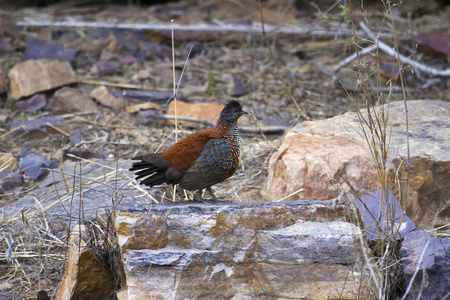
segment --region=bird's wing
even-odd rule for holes
[[[200,190],[209,187],[214,184],[221,182],[232,175],[235,171],[238,165],[238,156],[229,155],[235,150],[230,143],[222,139],[210,139],[205,145],[201,153],[195,162],[193,166],[189,168],[183,177],[180,183],[181,187],[188,190]]]

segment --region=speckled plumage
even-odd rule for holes
[[[134,163],[129,171],[136,171],[137,179],[142,179],[141,184],[152,186],[162,184],[178,184],[184,189],[193,191],[208,188],[214,199],[215,198],[210,188],[214,184],[221,182],[233,175],[238,167],[239,163],[240,149],[240,139],[237,121],[240,116],[247,113],[241,109],[239,102],[233,100],[228,103],[221,113],[218,121],[215,127],[189,135],[165,151],[157,154],[149,154],[132,158],[140,161]]]

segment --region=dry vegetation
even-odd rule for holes
[[[340,63],[348,56],[373,44],[369,37],[354,36],[300,36],[289,34],[278,34],[271,32],[263,36],[237,33],[204,43],[211,49],[208,54],[197,57],[188,65],[181,86],[181,94],[184,87],[208,84],[208,92],[194,96],[194,102],[225,102],[229,74],[240,76],[251,87],[252,92],[240,98],[246,110],[250,111],[261,120],[272,118],[287,120],[291,124],[308,118],[315,119],[327,118],[356,108],[364,108],[368,114],[359,114],[361,123],[370,130],[365,132],[383,187],[388,188],[390,180],[397,180],[400,187],[404,184],[397,178],[387,178],[385,165],[390,133],[386,130],[387,110],[375,110],[374,106],[395,100],[418,99],[444,99],[449,90],[444,81],[432,82],[433,78],[419,78],[397,57],[391,58],[372,48],[370,54],[358,53],[356,60],[345,65]],[[3,220],[0,224],[0,287],[19,297],[33,297],[41,290],[55,291],[64,269],[70,225],[78,221],[50,215],[43,208],[29,212],[25,207],[18,218]],[[174,143],[174,128],[161,119],[156,119],[147,126],[140,124],[137,115],[123,112],[116,114],[104,109],[101,114],[70,114],[65,116],[65,132],[72,132],[76,128],[82,128],[82,142],[73,146],[72,150],[88,150],[118,160],[128,159],[144,148],[150,152]],[[267,174],[268,158],[278,145],[280,136],[264,135],[257,131],[243,135],[242,166],[231,179],[215,187],[216,196],[224,200],[243,201],[258,201],[262,199],[259,193]],[[351,20],[362,20],[385,34],[382,38],[396,49],[403,46],[411,23],[416,28],[434,29],[437,20],[449,20],[450,11],[446,10],[407,20],[394,21],[392,6],[387,5],[382,12],[375,9],[334,9],[329,13],[305,19],[304,24],[311,23],[337,28]],[[401,283],[401,269],[397,259],[398,244],[393,238],[381,237],[374,250],[377,261],[367,263],[380,299],[391,298],[406,289]],[[113,201],[105,216],[90,220],[82,220],[91,230],[87,242],[108,265],[118,259],[110,219],[113,207],[122,201],[116,192],[123,187],[118,187],[108,197]],[[42,137],[27,133],[14,139],[2,138],[1,152],[11,152],[18,156],[21,144],[29,146],[37,153],[56,156],[68,144],[69,135],[53,130],[42,143]],[[155,81],[149,78],[138,84],[146,88],[171,89],[171,78],[160,77]],[[119,86],[129,81],[138,70],[132,66],[119,75],[110,76],[106,80]],[[198,124],[193,128],[181,126],[177,129],[179,138],[208,126]],[[173,201],[173,188],[162,188],[157,201]],[[76,62],[76,71],[86,79],[92,76],[83,64],[85,57]],[[17,119],[27,119],[27,114],[9,107],[5,101],[2,105]],[[185,60],[185,50],[176,39],[175,55],[178,62]],[[28,195],[39,183],[29,182],[22,191],[22,195]],[[13,58],[2,62],[7,69],[18,61],[19,56],[17,52]],[[15,200],[18,195],[7,195],[0,199],[2,206]],[[404,162],[399,173],[403,174],[402,180],[407,180],[408,163]],[[186,200],[190,195],[178,190],[175,199]],[[30,27],[22,34],[34,34],[43,29]],[[384,70],[386,65],[402,70],[393,74]],[[422,60],[432,61],[432,55],[420,53]],[[360,32],[359,24],[351,22],[352,30]],[[83,213],[81,206],[72,208],[79,211],[81,220]],[[92,89],[92,85],[85,83],[80,88]],[[114,175],[106,182],[114,186]],[[275,12],[284,14],[281,5]],[[411,48],[413,58],[418,53]],[[253,126],[261,125],[258,120]]]

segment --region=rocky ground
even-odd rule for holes
[[[268,160],[277,147],[284,130],[301,121],[326,119],[355,109],[355,105],[365,105],[364,96],[370,94],[372,103],[406,99],[450,99],[450,83],[448,74],[448,42],[450,9],[439,2],[404,3],[391,9],[375,1],[347,8],[336,7],[326,12],[332,3],[318,3],[317,7],[295,3],[244,1],[214,2],[182,1],[152,6],[75,5],[63,3],[42,7],[4,7],[0,16],[0,209],[1,213],[0,266],[0,298],[23,298],[35,296],[39,290],[55,291],[64,268],[68,230],[71,224],[63,215],[70,209],[85,213],[69,199],[59,212],[48,213],[50,202],[38,212],[31,212],[27,206],[42,205],[34,192],[50,185],[55,175],[64,183],[64,176],[54,170],[83,173],[79,160],[115,159],[117,163],[99,175],[113,179],[115,171],[128,168],[123,162],[141,151],[156,151],[175,143],[175,127],[165,116],[174,114],[167,103],[173,94],[173,79],[170,20],[174,20],[175,82],[183,74],[177,99],[190,103],[224,104],[230,99],[237,99],[251,115],[241,123],[243,144],[242,166],[233,178],[215,187],[216,195],[224,200],[262,201],[260,191],[266,181]],[[211,121],[219,108],[213,107],[209,116],[188,106],[177,114],[193,117],[196,122],[180,123],[176,132],[178,138],[208,127],[204,121]],[[424,65],[413,70],[408,64],[401,64],[382,50],[367,48],[371,52],[346,60],[353,54],[373,45],[369,32],[377,34],[389,47],[396,46],[401,54]],[[156,201],[171,201],[172,189],[161,189]],[[22,199],[14,213],[1,208]],[[190,197],[179,190],[175,198],[184,200]],[[54,190],[46,189],[56,199],[62,198]],[[261,15],[265,27],[262,35]],[[79,220],[87,217],[80,214]]]

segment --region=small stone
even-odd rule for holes
[[[199,55],[204,55],[208,53],[208,48],[204,46],[201,42],[188,42],[184,47],[186,53],[190,53],[188,52],[191,51],[190,55],[190,59],[191,58],[195,57]]]
[[[13,40],[9,37],[1,39],[0,40],[0,54],[1,54],[14,51],[14,49],[11,44],[11,40]]]
[[[154,110],[158,110],[160,109],[160,105],[157,104],[152,102],[144,102],[146,103],[141,103],[133,105],[127,106],[125,110],[128,113],[133,113],[137,112],[141,110],[147,110],[151,109]]]
[[[123,57],[119,59],[119,62],[123,64],[131,64],[139,62],[139,61],[136,57],[128,55],[128,56]]]
[[[58,117],[41,117],[43,118],[38,118],[25,121],[15,121],[11,123],[11,131],[13,131],[11,134],[12,136],[23,133],[24,131],[29,132],[38,131],[43,132],[47,132],[48,123],[54,126],[61,126],[65,124],[64,118]]]
[[[27,149],[21,151],[27,153],[20,158],[20,163],[25,172],[32,180],[37,181],[41,180],[45,176],[48,174],[47,168],[51,168],[52,164],[46,157],[38,155],[30,151],[29,147],[22,147]]]
[[[97,111],[98,109],[97,105],[94,102],[89,96],[87,96],[78,90],[74,88],[65,87],[60,89],[55,93],[54,98],[55,100],[52,109],[54,113],[60,114],[76,112],[82,112]]]
[[[221,111],[223,110],[224,106],[220,104],[206,103],[193,103],[193,104],[177,100],[176,103],[176,114],[179,116],[190,117],[195,119],[204,120],[215,123],[219,117]],[[175,115],[175,101],[171,101],[168,110],[167,115]],[[183,121],[177,121],[190,126],[195,126],[195,123]],[[168,121],[173,124],[175,122],[172,120]]]
[[[70,145],[72,146],[76,145],[80,143],[82,139],[81,130],[80,128],[76,128],[72,133],[70,136]]]
[[[18,101],[16,104],[16,107],[21,110],[25,110],[28,112],[33,113],[46,107],[47,102],[46,98],[44,94],[35,94],[35,95],[30,98],[30,99],[22,101]]]
[[[70,63],[57,60],[41,59],[43,60],[30,60],[17,64],[10,70],[8,74],[10,81],[10,97],[17,99],[34,94],[34,93],[51,89],[61,86],[76,82],[76,77]]]
[[[92,72],[97,73],[98,76],[104,76],[113,74],[119,71],[122,65],[120,62],[114,61],[99,61],[95,63],[95,64],[92,68]]]
[[[238,97],[247,94],[249,91],[245,86],[242,80],[241,80],[235,76],[232,76],[232,78],[229,84],[228,89],[228,95],[235,97]]]
[[[61,45],[55,43],[42,41],[35,38],[31,37],[27,39],[27,46],[25,51],[22,56],[21,60],[24,61],[32,59],[34,60],[43,59],[52,59],[71,62],[76,60],[79,50],[75,49],[67,48]]]
[[[13,190],[17,187],[22,185],[23,184],[22,177],[16,172],[8,168],[6,168],[0,171],[0,197],[4,194],[9,192]]]
[[[113,110],[117,112],[121,110],[123,106],[124,105],[122,100],[113,96],[105,86],[99,86],[90,92],[90,95],[101,104],[106,107],[112,108]]]

